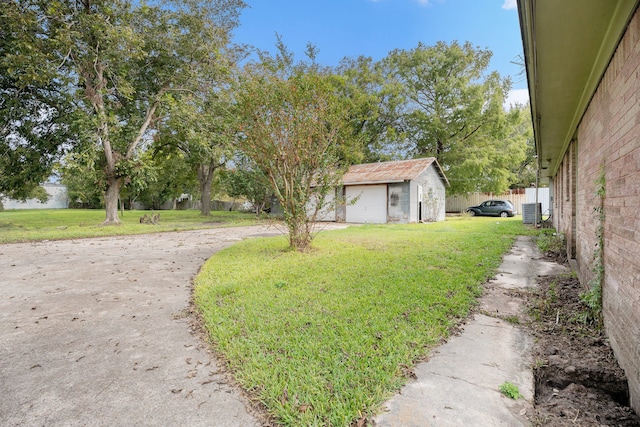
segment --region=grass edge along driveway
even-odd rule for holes
[[[244,241],[214,255],[203,267],[195,282],[194,297],[216,350],[223,355],[236,379],[269,413],[277,423],[287,426],[345,426],[371,415],[405,383],[414,363],[426,357],[469,313],[482,291],[482,286],[494,273],[517,235],[526,234],[526,229],[518,219],[463,218],[432,224],[365,226],[321,233],[316,239],[311,254],[286,251],[287,241],[282,237]]]
[[[219,211],[212,212],[210,216],[201,216],[198,210],[169,210],[157,211],[127,210],[120,213],[121,225],[101,225],[105,217],[105,210],[77,209],[31,209],[29,210],[10,210],[0,211],[0,244],[21,242],[115,236],[191,230],[219,227],[250,225],[268,222],[256,219],[255,213],[247,213]],[[155,214],[159,216],[159,222],[155,224],[140,224],[140,218],[144,215],[151,216]]]

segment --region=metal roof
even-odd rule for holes
[[[570,143],[634,11],[638,6],[638,0],[517,0],[522,35],[538,162],[544,178],[555,174]]]
[[[415,179],[431,165],[433,164],[444,183],[448,186],[449,183],[440,166],[434,157],[417,159],[352,165],[342,179],[343,185],[373,184],[392,183],[409,181]]]

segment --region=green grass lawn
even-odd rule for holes
[[[105,218],[105,210],[57,209],[44,209],[40,210],[12,210],[0,211],[0,243],[77,238],[117,235],[152,233],[156,232],[185,230],[238,225],[250,225],[258,222],[254,214],[234,212],[214,212],[208,217],[203,217],[195,210],[155,211],[125,211],[120,216],[122,223],[117,226],[105,226],[101,225]],[[140,224],[139,218],[145,214],[150,215],[154,213],[160,213],[160,220],[158,225],[148,224]]]
[[[216,349],[224,357],[238,382],[264,405],[278,423],[288,426],[347,426],[360,418],[369,416],[405,382],[413,364],[427,356],[469,313],[482,291],[482,284],[493,275],[516,236],[528,232],[519,219],[463,218],[438,223],[355,227],[321,234],[314,240],[314,251],[305,254],[287,250],[285,237],[257,239],[241,242],[217,254],[206,263],[196,280],[194,297]]]

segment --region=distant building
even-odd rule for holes
[[[69,201],[68,199],[67,188],[65,185],[52,183],[46,183],[41,186],[45,190],[49,197],[47,201],[43,203],[36,199],[28,199],[24,202],[5,198],[1,198],[0,200],[4,209],[63,209],[68,208]]]

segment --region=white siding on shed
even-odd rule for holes
[[[382,185],[359,185],[346,187],[346,198],[347,202],[346,211],[346,223],[387,223],[387,184]],[[355,204],[349,204],[354,198],[358,198]]]
[[[441,221],[445,219],[445,209],[446,191],[445,186],[436,169],[431,166],[413,180],[411,182],[411,195],[415,194],[415,198],[410,206],[410,215],[409,222],[426,221],[426,222],[437,221]],[[421,206],[422,212],[417,211]]]
[[[331,190],[325,197],[323,207],[318,211],[316,219],[318,221],[336,221],[335,196],[335,190]],[[315,209],[317,200],[314,197],[307,206],[307,214],[312,215]]]

